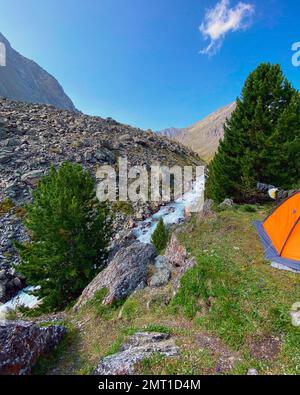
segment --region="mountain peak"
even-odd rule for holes
[[[13,100],[27,102],[31,103],[48,104],[52,105],[60,109],[65,109],[75,111],[77,111],[71,99],[67,96],[62,87],[56,79],[35,62],[23,56],[13,49],[9,42],[0,31],[0,40],[6,47],[6,67],[0,67],[0,96]]]
[[[181,129],[171,128],[160,131],[159,133],[163,135],[179,142],[187,146],[191,149],[198,153],[200,157],[209,162],[213,157],[218,148],[220,140],[224,138],[224,124],[228,117],[229,119],[236,106],[236,101],[229,104],[212,113],[202,120],[189,127]]]

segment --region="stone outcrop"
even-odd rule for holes
[[[196,259],[188,254],[186,250],[177,239],[176,233],[173,233],[170,242],[166,248],[165,257],[170,264],[175,270],[174,275],[172,280],[174,287],[174,294],[176,294],[180,286],[180,281],[184,273],[191,268],[196,265]]]
[[[213,200],[209,199],[206,199],[204,202],[202,210],[199,214],[199,218],[201,219],[216,218],[216,214],[213,210],[213,204],[214,204]]]
[[[169,334],[140,332],[131,337],[124,343],[119,352],[113,355],[102,359],[94,374],[97,375],[133,375],[135,366],[139,362],[146,358],[150,357],[157,352],[169,357],[175,356],[179,354],[179,350],[174,341]]]
[[[24,321],[0,321],[0,375],[25,375],[31,373],[32,368],[40,356],[56,347],[66,332],[66,329],[62,326],[54,325],[44,326],[40,326],[37,324]]]
[[[23,243],[29,241],[30,239],[26,233],[25,229],[20,218],[16,215],[15,208],[12,208],[9,212],[1,216],[0,217],[0,270],[4,269],[8,269],[11,265],[15,265],[19,263],[19,257],[14,247],[13,243],[16,242]]]
[[[165,253],[165,257],[170,264],[175,268],[179,268],[184,266],[188,255],[186,250],[177,239],[176,233],[173,233],[170,241],[166,249]]]
[[[222,209],[230,208],[234,206],[234,201],[232,199],[226,198],[223,202],[219,204],[219,207]]]
[[[164,256],[159,256],[155,259],[154,268],[155,266],[155,271],[151,278],[149,282],[149,286],[152,287],[159,287],[167,284],[168,283],[170,279],[172,274],[169,262],[167,260]]]
[[[25,278],[22,276],[16,273],[16,271],[12,268],[4,268],[0,269],[0,303],[5,303],[15,296],[17,292],[18,292],[24,288],[26,284]]]
[[[96,278],[86,287],[74,308],[76,311],[81,307],[96,294],[96,292],[106,288],[109,292],[104,299],[102,304],[110,304],[116,301],[126,298],[138,288],[146,284],[149,269],[149,265],[153,264],[155,258],[157,254],[154,246],[150,244],[145,244],[137,241],[127,247],[120,250],[115,255],[104,270],[98,274]]]

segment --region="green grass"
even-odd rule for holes
[[[97,314],[98,315],[104,320],[108,320],[114,317],[115,316],[116,312],[119,308],[126,301],[122,300],[109,305],[103,305],[102,303],[104,299],[107,295],[108,294],[108,290],[104,288],[95,293],[94,297],[90,300],[87,304],[88,307],[92,307]]]
[[[149,375],[192,375],[213,373],[214,369],[215,361],[212,355],[206,350],[199,349],[195,350],[184,351],[178,356],[168,358],[160,353],[155,353],[150,357],[143,360],[138,364],[137,369],[138,374]]]
[[[281,301],[285,298],[280,288],[270,282],[268,278],[256,273],[255,269],[250,266],[243,270],[232,262],[219,257],[199,256],[197,265],[186,273],[182,278],[181,287],[173,302],[173,305],[182,306],[184,313],[191,318],[195,318],[199,309],[199,301],[203,300],[208,303],[209,296],[213,298],[214,302],[210,308],[210,312],[197,320],[202,327],[212,331],[222,338],[231,346],[237,348],[244,344],[247,338],[255,334],[262,335],[267,332],[274,334],[286,333],[290,330],[291,322],[289,314],[290,304],[286,305]]]
[[[122,331],[122,332],[112,344],[109,348],[105,356],[109,356],[119,352],[122,345],[125,341],[128,336],[131,336],[138,332],[138,329],[130,327]]]
[[[80,324],[81,329],[62,349],[49,365],[54,366],[62,374],[88,374],[92,373],[102,357],[116,353],[128,337],[139,331],[148,331],[170,333],[181,351],[177,357],[167,358],[157,353],[137,365],[137,374],[246,374],[249,368],[256,368],[260,374],[300,374],[300,329],[292,326],[289,313],[292,305],[300,299],[300,276],[292,273],[275,270],[265,261],[260,241],[252,224],[253,220],[264,218],[273,207],[256,206],[252,208],[240,206],[218,212],[216,218],[200,220],[195,216],[179,228],[178,237],[189,253],[196,257],[197,265],[183,276],[180,290],[168,306],[172,293],[171,285],[156,289],[146,288],[135,293],[126,300],[111,306],[104,306],[102,302],[108,290],[102,290],[76,314],[70,310],[66,313],[70,324],[76,326]],[[266,359],[252,350],[263,351],[258,347],[262,340],[276,337],[280,345],[272,357]],[[220,361],[228,361],[232,356],[236,362],[229,368]],[[203,343],[203,336],[209,336],[209,343]],[[47,371],[45,363],[43,371]]]
[[[299,372],[300,344],[300,329],[295,327],[291,323],[290,311],[292,304],[300,299],[300,280],[299,275],[272,269],[269,263],[264,261],[262,249],[258,238],[252,226],[252,220],[259,218],[264,218],[269,209],[257,208],[253,210],[248,207],[238,209],[234,208],[219,212],[217,221],[198,221],[194,218],[190,223],[184,226],[179,236],[187,248],[197,259],[197,265],[184,275],[181,282],[181,288],[172,303],[175,308],[180,310],[187,316],[194,319],[200,327],[217,335],[232,347],[238,350],[246,351],[250,340],[262,338],[268,336],[278,336],[284,340],[277,364],[273,363],[273,369],[295,374]],[[213,297],[213,302],[207,314],[201,314],[201,309],[203,302],[208,302],[209,297]]]
[[[149,332],[155,332],[159,333],[172,334],[173,332],[173,328],[163,325],[152,323],[154,324],[149,324],[142,328],[142,331]]]

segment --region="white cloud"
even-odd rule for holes
[[[255,9],[253,4],[240,2],[234,7],[230,8],[230,0],[221,0],[212,8],[207,10],[203,21],[199,28],[200,31],[205,39],[209,39],[210,41],[209,45],[201,51],[202,54],[213,55],[221,48],[224,39],[227,33],[247,28],[249,25],[251,16],[255,13]]]

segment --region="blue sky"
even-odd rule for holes
[[[182,127],[190,125],[222,106],[231,102],[239,95],[246,76],[261,62],[280,63],[286,75],[296,88],[300,89],[300,68],[292,67],[292,43],[300,41],[299,15],[300,9],[299,0],[139,0],[2,0],[0,4],[0,30],[18,51],[37,62],[58,79],[77,107],[85,113],[114,118],[124,123],[156,130],[171,126]]]

